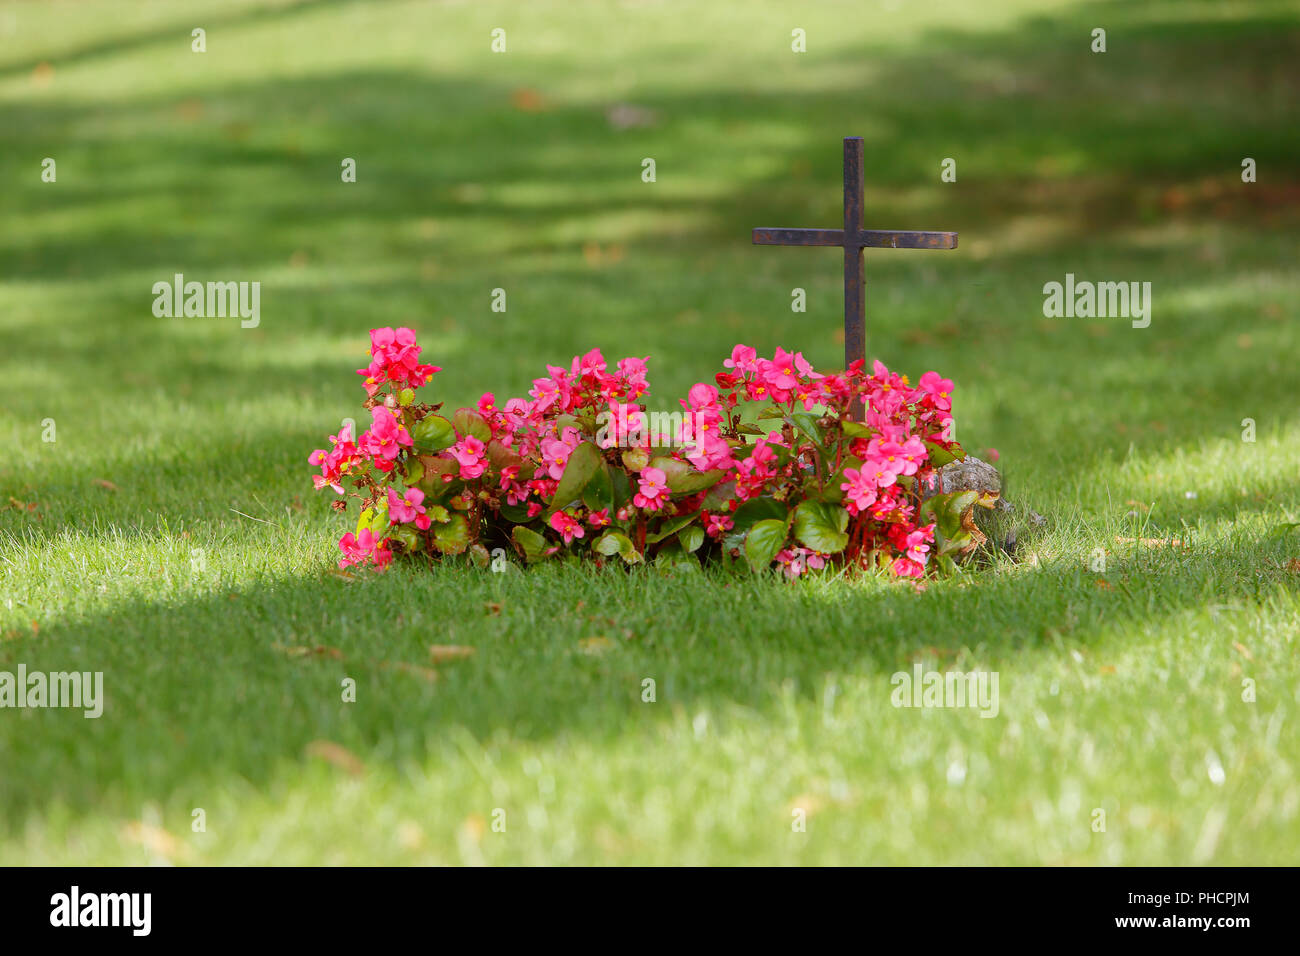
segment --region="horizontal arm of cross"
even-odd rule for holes
[[[755,228],[752,235],[752,244],[819,246],[845,246],[853,248],[953,249],[957,247],[958,236],[957,232],[878,230],[861,230],[851,233],[846,243],[844,230],[833,229],[777,228]]]

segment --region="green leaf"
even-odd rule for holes
[[[696,524],[685,528],[678,533],[678,540],[684,552],[689,553],[695,552],[703,545],[705,538],[705,531]]]
[[[415,552],[422,549],[425,540],[412,525],[397,525],[390,530],[389,536],[400,542],[408,552]]]
[[[794,532],[797,539],[806,547],[828,554],[841,552],[848,543],[848,535],[843,532],[848,525],[849,515],[844,508],[806,499],[796,510],[794,520]]]
[[[762,436],[766,436],[767,432],[753,424],[747,423],[743,423],[738,425],[736,430],[738,433]]]
[[[689,514],[675,516],[665,521],[655,533],[648,534],[645,539],[647,544],[656,543],[667,538],[676,532],[690,524],[699,516],[700,512],[696,511]]]
[[[758,572],[768,567],[782,547],[786,539],[786,524],[784,520],[768,519],[756,523],[750,528],[745,541],[745,556],[752,570]]]
[[[512,530],[512,538],[520,550],[526,562],[531,564],[545,558],[544,552],[547,548],[546,539],[540,534],[521,525],[516,525]]]
[[[398,402],[401,407],[406,407],[414,402],[415,394],[414,390],[408,387],[401,390],[398,396]]]
[[[963,514],[975,506],[978,491],[967,490],[934,495],[923,503],[920,510],[920,524],[934,522],[935,528],[936,555],[945,555],[969,547],[974,537],[967,531],[962,521]]]
[[[509,466],[520,466],[524,460],[500,441],[495,439],[488,443],[486,449],[488,458],[495,470],[500,471]]]
[[[966,457],[966,453],[960,445],[954,443],[952,451],[934,442],[923,441],[928,451],[929,462],[932,467],[939,468],[951,462],[961,460]]]
[[[875,433],[867,426],[863,423],[848,419],[841,419],[840,425],[844,436],[850,438],[871,438]]]
[[[450,516],[449,520],[445,523],[433,525],[433,529],[435,545],[442,553],[451,555],[464,553],[469,543],[469,534],[468,521],[464,515],[458,513]]]
[[[499,507],[500,514],[509,521],[515,524],[525,524],[534,519],[529,515],[528,508],[524,505],[513,505],[503,502]]]
[[[592,442],[583,442],[577,446],[570,455],[547,512],[553,512],[567,506],[580,497],[586,485],[592,478],[603,461],[600,450]]]
[[[406,482],[409,488],[418,485],[424,477],[425,467],[418,457],[411,457],[405,462],[406,476]]]
[[[427,452],[436,452],[448,448],[457,441],[455,430],[451,422],[439,415],[431,414],[426,416],[411,427],[410,432],[415,448]]]
[[[609,556],[616,554],[620,555],[627,564],[639,563],[642,559],[642,555],[636,551],[635,547],[630,539],[619,531],[609,530],[593,543],[593,547],[598,553]]]
[[[445,523],[450,520],[450,513],[447,508],[440,505],[433,504],[426,507],[426,513],[432,522]]]
[[[724,476],[725,471],[719,469],[701,473],[687,463],[668,457],[656,457],[650,462],[650,466],[664,471],[667,485],[670,491],[677,494],[693,494],[713,486]]]
[[[469,548],[469,555],[470,559],[475,566],[481,569],[487,568],[490,564],[491,560],[491,556],[487,549],[482,544],[474,543]]]
[[[793,412],[791,418],[797,427],[821,450],[824,444],[824,437],[815,417],[806,411]]]
[[[452,423],[457,431],[463,435],[471,435],[486,443],[492,436],[491,430],[484,418],[476,409],[468,408],[458,408],[453,416]]]
[[[581,494],[583,502],[589,510],[594,511],[613,508],[614,504],[613,484],[607,464],[602,460]]]
[[[650,462],[650,456],[649,452],[641,448],[633,448],[623,452],[621,457],[625,467],[629,472],[639,472],[645,468]]]
[[[735,497],[735,481],[730,481],[714,485],[703,500],[701,506],[702,510],[715,511],[725,510],[729,501]]]
[[[1283,538],[1292,531],[1300,527],[1300,522],[1291,522],[1282,524],[1270,530],[1267,536],[1268,539],[1279,539]]]
[[[786,505],[767,497],[758,497],[742,503],[732,515],[734,525],[733,532],[738,533],[743,532],[762,520],[771,519],[778,519],[784,524],[788,520],[789,511]]]

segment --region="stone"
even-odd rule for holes
[[[1019,546],[1034,533],[1044,528],[1047,522],[1043,516],[1027,508],[1020,510],[1002,496],[1003,480],[997,469],[981,459],[969,455],[964,459],[952,462],[940,468],[937,491],[942,493],[971,490],[979,492],[982,498],[993,498],[991,507],[978,507],[974,509],[976,523],[988,539],[989,543],[1013,558]]]

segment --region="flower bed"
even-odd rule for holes
[[[441,369],[419,362],[420,349],[412,329],[372,329],[369,366],[362,369],[371,424],[358,438],[347,424],[308,460],[320,470],[314,485],[345,495],[333,507],[345,512],[349,496],[360,503],[357,526],[340,540],[341,565],[387,566],[395,556],[420,556],[429,561],[460,555],[483,567],[512,552],[528,564],[551,559],[741,565],[758,572],[776,566],[789,578],[826,568],[877,569],[903,577],[919,577],[972,547],[974,492],[934,494],[936,468],[965,455],[950,439],[952,382],[930,370],[915,385],[876,362],[869,374],[859,361],[842,373],[818,374],[802,355],[778,349],[770,360],[739,344],[710,384],[695,384],[673,413],[650,413],[642,403],[649,391],[645,359],[623,358],[611,369],[597,349],[535,380],[528,397],[497,403],[492,393],[450,414],[416,397]],[[861,422],[849,416],[856,399],[866,408]]]

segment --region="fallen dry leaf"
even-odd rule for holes
[[[153,854],[166,858],[182,857],[188,854],[188,848],[167,831],[159,827],[139,821],[132,821],[123,828],[123,835],[126,840],[140,845]]]
[[[540,112],[544,106],[543,98],[537,90],[531,88],[523,87],[513,91],[511,95],[511,101],[514,108],[526,112]]]
[[[498,616],[501,614],[503,607],[502,603],[498,602],[486,602],[485,608],[489,616]]]
[[[358,757],[340,745],[331,741],[323,740],[315,740],[308,745],[305,752],[307,756],[321,759],[343,770],[353,776],[360,776],[364,771],[364,765]]]
[[[451,645],[431,645],[429,649],[430,656],[434,663],[444,663],[468,658],[476,653],[476,648],[471,646]]]
[[[1113,674],[1117,672],[1117,668],[1113,665],[1105,665],[1100,668],[1100,674]]]
[[[97,478],[93,480],[93,484],[111,491],[115,492],[119,490],[118,486],[109,480],[101,478]]]
[[[607,637],[603,636],[594,636],[579,640],[578,645],[581,652],[593,656],[602,654],[610,650],[614,647],[614,643]]]
[[[1100,578],[1096,580],[1095,585],[1099,590],[1112,590],[1112,585],[1104,579]]]
[[[1289,560],[1285,566],[1287,570],[1293,573],[1300,573],[1300,558],[1294,558]]]
[[[345,581],[356,581],[356,575],[340,569],[329,569],[328,574]]]
[[[439,673],[432,668],[405,662],[395,662],[383,661],[378,665],[384,669],[394,669],[420,677],[430,682],[434,682],[440,678]]]
[[[1148,547],[1161,547],[1172,546],[1178,548],[1184,547],[1182,540],[1177,538],[1170,539],[1140,538],[1117,536],[1116,541],[1120,543],[1130,544],[1139,543]]]
[[[1233,647],[1244,657],[1249,661],[1253,661],[1253,656],[1249,650],[1244,645],[1239,642],[1234,642]]]
[[[308,646],[290,646],[276,643],[272,645],[272,649],[280,652],[291,658],[318,657],[327,657],[332,659],[343,660],[343,653],[337,648],[322,645]]]

